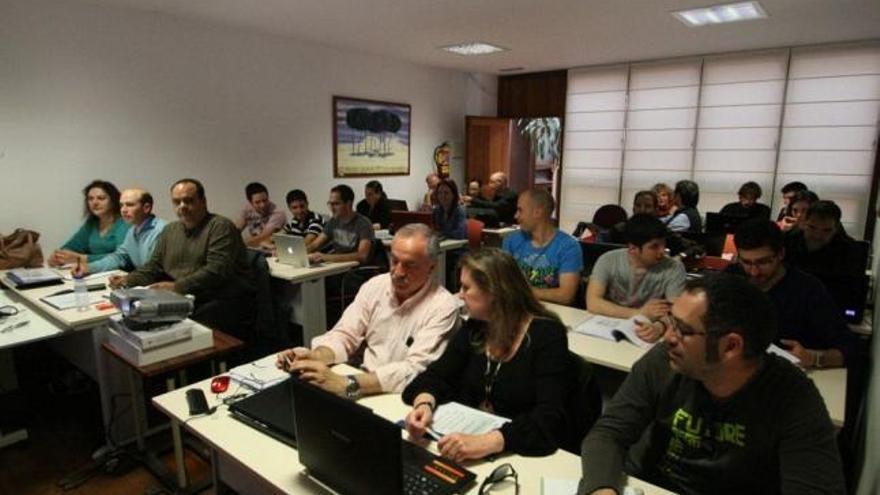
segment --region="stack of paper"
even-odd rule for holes
[[[232,379],[254,390],[262,390],[285,380],[290,377],[289,373],[276,367],[276,356],[270,355],[256,361],[233,368],[228,372]]]
[[[438,406],[433,415],[432,431],[428,431],[436,440],[444,435],[454,433],[462,433],[474,435],[484,434],[497,429],[511,420],[455,402],[450,402]]]
[[[626,319],[614,318],[605,316],[595,315],[573,329],[574,331],[580,333],[608,340],[616,341],[625,340],[641,348],[650,348],[653,344],[642,340],[636,333],[636,318]]]

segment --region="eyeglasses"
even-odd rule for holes
[[[664,325],[665,331],[673,331],[679,339],[688,336],[707,335],[707,332],[701,332],[694,329],[679,319],[671,315],[661,317],[659,321]]]
[[[518,475],[510,463],[505,463],[495,468],[492,472],[481,484],[478,494],[483,495],[491,490],[492,485],[512,477],[515,485],[515,494],[518,495],[519,493]]]

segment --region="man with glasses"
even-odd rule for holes
[[[751,283],[766,293],[774,304],[778,317],[778,338],[783,346],[800,360],[801,367],[810,368],[842,367],[854,356],[855,343],[838,307],[820,280],[796,268],[782,263],[786,255],[781,231],[775,223],[767,220],[751,220],[740,225],[735,234],[734,239],[738,254],[738,265],[734,265],[727,271],[746,276]]]
[[[739,277],[722,274],[689,281],[683,294],[675,301],[665,322],[664,343],[653,348],[638,362],[582,444],[582,476],[577,495],[620,493],[623,472],[678,493],[749,494],[845,494],[841,463],[835,440],[835,432],[818,390],[802,372],[782,358],[764,352],[776,333],[773,304],[756,286]]]
[[[365,264],[369,260],[374,235],[372,225],[369,219],[353,210],[354,192],[348,185],[337,185],[331,189],[328,205],[333,216],[326,224],[323,231],[309,246],[310,260],[314,262],[323,261],[356,261],[361,264]],[[330,242],[333,251],[329,253],[316,252]]]

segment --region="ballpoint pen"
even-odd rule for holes
[[[29,324],[29,320],[22,320],[24,321],[17,322],[6,326],[1,329],[0,328],[0,333],[7,333],[13,330]]]

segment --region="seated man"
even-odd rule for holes
[[[435,193],[437,187],[441,181],[441,177],[435,172],[429,172],[425,179],[427,190],[424,194],[422,202],[420,206],[420,211],[432,211],[436,203]]]
[[[750,181],[743,184],[738,191],[739,201],[727,204],[719,211],[723,215],[746,218],[751,218],[770,219],[771,210],[767,205],[756,202],[762,196],[762,189],[758,183]]]
[[[852,256],[855,242],[844,230],[840,222],[841,210],[833,201],[821,200],[811,204],[799,224],[799,228],[790,232],[785,238],[785,251],[787,263],[810,273],[818,274],[827,273],[863,274],[867,267],[865,257]]]
[[[312,349],[296,348],[278,354],[278,366],[293,372],[331,392],[354,399],[362,395],[389,392],[399,393],[417,375],[441,355],[458,324],[458,303],[446,289],[438,285],[433,275],[439,250],[439,239],[425,224],[410,224],[398,229],[392,242],[389,273],[373,277],[361,287],[353,303],[346,308],[339,322],[327,333],[312,339]],[[345,362],[360,365],[366,373],[344,376],[329,370],[330,365]]]
[[[773,221],[755,219],[740,225],[735,234],[734,239],[738,255],[738,265],[731,265],[728,272],[746,275],[750,282],[766,293],[774,304],[778,315],[778,336],[782,345],[800,360],[802,366],[808,368],[838,367],[844,366],[855,350],[854,336],[850,332],[841,312],[824,285],[816,278],[794,267],[786,266],[783,262],[786,256],[780,229]]]
[[[691,281],[673,305],[670,316],[664,319],[667,328],[663,345],[657,345],[638,361],[582,444],[582,473],[577,495],[622,493],[621,481],[623,472],[671,491],[684,494],[845,494],[842,466],[835,439],[835,431],[821,397],[812,381],[788,361],[765,352],[776,331],[772,304],[756,287],[737,277],[721,274]]]
[[[247,261],[245,246],[233,222],[224,217],[208,212],[204,188],[198,180],[186,178],[178,181],[171,187],[171,198],[179,221],[168,224],[159,239],[151,257],[145,265],[125,276],[110,277],[110,286],[142,286],[194,295],[196,308],[191,318],[213,328],[218,328],[244,338],[242,327],[253,320],[255,285],[250,267]]]
[[[632,212],[633,215],[642,214],[647,214],[652,216],[656,216],[658,205],[658,196],[654,191],[648,190],[641,190],[634,194]],[[614,225],[607,233],[604,238],[600,235],[597,242],[605,242],[619,244],[626,244],[626,239],[625,232],[626,222],[625,220]]]
[[[795,194],[799,192],[808,190],[808,188],[803,182],[794,181],[786,184],[782,187],[781,192],[783,196],[783,206],[780,210],[777,217],[777,222],[781,221],[786,217],[792,215],[791,211],[792,199]]]
[[[781,219],[777,224],[783,232],[792,232],[798,229],[802,229],[806,213],[811,205],[819,201],[819,197],[814,192],[807,190],[803,190],[792,194],[787,207],[788,214]]]
[[[667,230],[657,218],[647,214],[636,214],[627,221],[625,232],[628,247],[607,252],[598,259],[592,271],[587,289],[586,303],[588,312],[619,318],[630,318],[640,314],[652,320],[656,320],[668,314],[671,301],[679,295],[683,289],[686,276],[685,269],[679,260],[668,257],[665,253]],[[658,335],[646,340],[657,340]]]
[[[579,243],[574,237],[556,228],[551,218],[555,208],[555,201],[546,189],[531,189],[520,194],[517,206],[516,218],[521,228],[503,240],[503,249],[513,255],[536,297],[541,300],[563,304],[571,303],[576,294],[583,265],[583,257]]]
[[[291,214],[291,221],[284,226],[284,233],[304,238],[308,250],[318,237],[324,230],[324,218],[319,214],[309,210],[307,195],[301,190],[295,189],[287,193],[286,201]]]
[[[367,263],[370,258],[374,232],[370,220],[353,210],[354,192],[348,185],[337,185],[331,189],[330,196],[328,203],[333,216],[326,224],[323,232],[318,235],[309,248],[311,261],[356,261],[361,264]],[[329,243],[333,252],[329,253],[316,252]]]
[[[156,243],[167,222],[157,217],[152,213],[153,207],[153,198],[151,194],[141,189],[127,189],[120,194],[121,216],[131,226],[119,247],[112,253],[99,260],[89,263],[81,262],[80,269],[82,273],[95,273],[119,269],[131,270],[142,267],[150,258]]]
[[[508,187],[508,179],[505,173],[499,172],[495,172],[490,177],[488,183],[495,191],[495,195],[493,199],[479,198],[467,195],[461,197],[464,203],[469,209],[469,213],[473,208],[477,213],[477,218],[484,214],[492,216],[499,222],[505,224],[513,224],[515,215],[518,196],[516,192]]]
[[[674,194],[675,212],[666,217],[661,218],[669,229],[674,232],[698,232],[702,231],[702,219],[697,208],[699,200],[699,187],[695,182],[688,180],[683,180],[676,183]]]
[[[245,191],[248,202],[244,207],[235,223],[236,227],[241,231],[245,244],[249,247],[259,247],[271,243],[271,235],[282,229],[286,221],[286,217],[283,211],[277,208],[275,204],[270,201],[267,188],[262,183],[254,182],[247,185]]]

